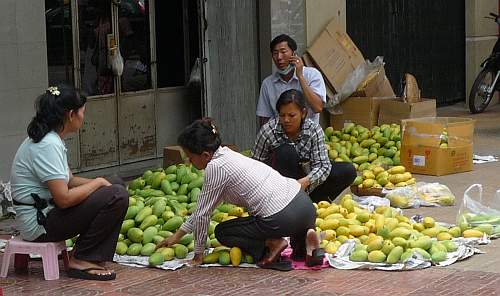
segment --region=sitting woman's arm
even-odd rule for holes
[[[86,178],[74,176],[71,171],[72,170],[68,170],[69,172],[69,179],[68,186],[70,189],[76,187],[80,186],[92,181],[93,179]]]
[[[85,183],[78,186],[73,187],[69,187],[65,180],[61,179],[55,179],[47,181],[48,188],[52,196],[57,207],[62,208],[68,208],[80,204],[84,200],[92,193],[98,189],[103,186],[110,186],[111,184],[105,179],[100,177],[95,179],[86,179],[90,181]]]

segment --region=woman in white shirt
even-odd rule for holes
[[[218,224],[215,230],[215,236],[221,244],[230,247],[236,246],[252,256],[260,267],[284,270],[291,270],[291,262],[280,261],[281,252],[289,245],[283,237],[290,237],[292,249],[307,253],[306,264],[311,266],[323,264],[324,251],[319,248],[319,239],[314,229],[316,216],[316,211],[308,195],[302,190],[300,185],[296,180],[284,177],[266,164],[244,156],[226,147],[222,147],[219,133],[210,118],[196,121],[187,127],[178,138],[178,142],[196,168],[205,170],[205,181],[198,199],[197,209],[174,235],[160,243],[158,247],[175,244],[185,233],[194,232],[195,242],[195,250],[194,265],[201,264],[207,238],[207,230],[212,212],[222,201],[246,208],[251,216],[232,219]]]

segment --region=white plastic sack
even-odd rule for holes
[[[367,59],[366,62],[358,65],[354,71],[350,73],[346,80],[343,84],[340,90],[329,100],[327,102],[325,106],[331,114],[342,114],[342,110],[340,104],[346,99],[353,93],[354,93],[360,84],[368,77],[370,73],[380,71],[383,69],[384,64],[383,57],[377,56],[372,63]]]
[[[480,226],[491,225],[491,231],[488,231],[491,238],[500,237],[500,189],[496,191],[495,195],[489,204],[493,206],[486,206],[483,200],[483,188],[481,184],[472,184],[464,193],[463,202],[459,210],[457,217],[457,225],[464,227],[476,227]]]

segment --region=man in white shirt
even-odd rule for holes
[[[302,91],[305,97],[308,108],[308,113],[307,117],[313,120],[314,122],[319,123],[319,114],[323,110],[323,106],[326,101],[326,91],[325,84],[320,72],[316,69],[311,67],[305,67],[300,57],[296,56],[297,45],[295,41],[288,35],[283,34],[276,37],[271,41],[270,46],[273,62],[277,68],[276,72],[265,78],[262,84],[259,97],[256,114],[259,117],[261,126],[271,118],[277,116],[276,103],[281,93],[290,89],[294,89]]]

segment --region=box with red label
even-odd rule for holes
[[[401,164],[405,166],[407,170],[413,173],[439,176],[456,173],[470,171],[473,169],[473,143],[474,121],[469,118],[447,117],[431,117],[427,118],[408,119],[402,121],[402,133]]]

